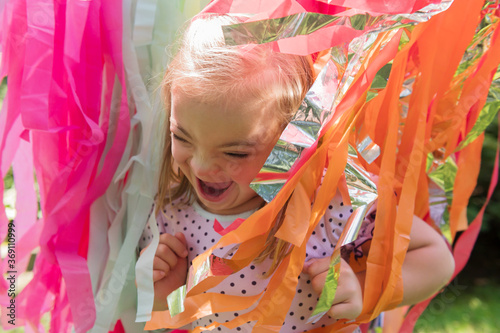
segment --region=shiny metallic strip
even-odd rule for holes
[[[168,307],[170,314],[171,318],[178,314],[183,312],[185,310],[184,306],[184,302],[186,295],[187,291],[186,289],[186,285],[184,285],[175,290],[167,296],[167,301]]]
[[[418,22],[425,22],[429,20],[433,16],[446,10],[450,7],[454,0],[450,0],[448,1],[442,1],[437,4],[431,4],[411,14],[403,14],[397,15],[403,18]]]
[[[379,146],[375,143],[373,141],[370,137],[371,136],[366,136],[362,141],[358,143],[357,147],[357,150],[363,158],[368,164],[371,164],[377,158],[380,156],[381,150]]]
[[[480,112],[480,113],[476,122],[473,127],[466,136],[463,141],[461,141],[459,145],[455,151],[458,151],[464,148],[482,134],[489,125],[495,118],[500,108],[500,101],[493,101],[495,102],[487,103]]]
[[[188,271],[187,284],[177,289],[167,296],[167,301],[171,317],[184,311],[184,302],[187,292],[202,281],[208,277],[211,276],[230,275],[236,272],[235,266],[231,265],[231,261],[227,259],[218,257],[212,254],[210,254],[196,272],[192,265]]]
[[[281,39],[310,34],[340,19],[340,17],[316,13],[300,13],[283,17],[245,23],[223,26],[223,32],[225,39],[227,45],[256,44],[261,44],[276,41]]]
[[[339,26],[347,26],[359,31],[378,29],[386,30],[403,27],[403,25],[419,23],[429,20],[433,16],[449,8],[453,0],[448,1],[443,1],[438,4],[431,4],[412,14],[398,15],[392,15],[386,14],[378,16],[371,16],[369,13],[357,14],[350,16],[336,16],[317,13],[300,13],[278,18],[269,19],[224,26],[223,31],[225,39],[227,45],[260,44],[277,41],[281,39],[294,37],[304,35],[308,35],[320,29],[333,23]]]
[[[428,171],[428,177],[438,185],[445,193],[451,200],[456,176],[458,168],[451,155],[444,161],[435,161],[434,167]]]

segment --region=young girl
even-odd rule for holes
[[[167,131],[158,194],[156,201],[157,224],[161,235],[153,265],[153,276],[155,292],[155,310],[166,310],[166,295],[186,283],[187,264],[218,241],[226,228],[232,228],[266,204],[249,186],[263,165],[283,130],[313,82],[310,58],[273,52],[265,45],[242,47],[225,46],[221,26],[239,22],[237,18],[221,15],[207,15],[193,21],[185,34],[182,46],[168,69],[163,82],[163,90],[168,118]],[[337,193],[308,242],[306,260],[295,295],[282,328],[282,332],[300,332],[330,324],[341,318],[354,319],[360,314],[362,307],[363,273],[355,274],[347,263],[342,262],[339,283],[334,303],[328,314],[315,324],[306,324],[322,290],[334,246],[352,210]],[[412,304],[427,298],[448,282],[453,270],[453,260],[447,246],[440,236],[422,220],[415,218],[411,232],[411,240],[403,268],[404,298],[402,304]],[[230,276],[209,291],[215,293],[250,296],[262,293],[277,264],[287,253],[289,246],[271,239],[267,249],[249,266]],[[224,323],[242,314],[237,312],[222,312],[206,316],[192,323],[193,327],[210,325],[214,322]],[[235,248],[219,248],[214,251],[215,256],[231,258]],[[151,240],[152,235],[147,226],[141,238],[140,248],[144,249]],[[238,327],[236,331],[251,332],[254,321]],[[232,331],[221,325],[215,331]]]

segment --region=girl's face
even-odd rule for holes
[[[268,104],[262,103],[258,104],[248,98],[244,98],[228,103],[226,107],[214,104],[207,104],[199,102],[180,93],[173,92],[170,120],[170,125],[173,159],[188,179],[195,190],[198,201],[206,210],[216,214],[227,215],[241,213],[259,207],[264,201],[248,186],[260,170],[279,137],[280,129],[278,118]]]

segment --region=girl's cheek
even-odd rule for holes
[[[183,163],[184,162],[188,159],[190,154],[188,150],[179,146],[174,144],[173,146],[172,144],[172,156],[175,161],[179,164]]]
[[[242,163],[241,163],[237,161],[227,161],[225,167],[225,172],[233,179],[238,179],[243,169]]]
[[[264,163],[259,161],[253,158],[239,162],[235,161],[236,162],[229,162],[226,166],[226,171],[230,176],[234,180],[241,183],[249,183],[254,180],[258,173],[261,169]]]

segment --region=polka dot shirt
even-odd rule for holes
[[[248,218],[254,211],[234,216],[225,216],[215,215],[204,210],[196,203],[184,209],[165,209],[156,219],[160,234],[182,232],[186,236],[189,253],[188,257],[190,265],[195,257],[204,252],[219,240],[221,236],[214,229],[214,218],[226,229],[236,218]],[[341,195],[338,191],[324,215],[313,232],[307,244],[306,261],[312,258],[321,258],[330,256],[346,222],[352,212],[351,207],[343,204]],[[300,332],[335,323],[327,315],[314,324],[306,324],[317,302],[319,295],[314,292],[307,274],[301,273],[298,278],[298,283],[296,293],[284,322],[281,332]],[[230,276],[217,286],[207,291],[225,294],[247,296],[259,294],[266,288],[270,278],[263,278],[265,272],[269,269],[271,260],[265,260],[264,262],[250,265]],[[224,323],[252,309],[252,308],[240,311],[216,313],[199,319],[192,323],[193,327],[210,325],[214,322]],[[212,330],[216,332],[251,332],[255,322],[250,322],[235,329],[229,329],[222,325]],[[214,255],[230,259],[237,248],[228,246],[227,248],[218,248],[214,251]],[[140,239],[139,248],[142,249],[147,246],[153,237],[149,226],[146,227]]]

